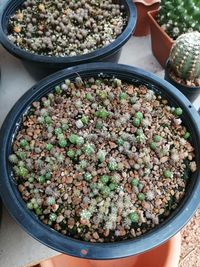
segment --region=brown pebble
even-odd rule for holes
[[[52,207],[52,211],[55,212],[58,210],[59,206],[58,204],[54,204]]]
[[[120,232],[120,236],[125,236],[126,234],[126,233],[125,229],[121,229]]]
[[[22,192],[26,189],[25,188],[21,183],[18,187],[19,191]]]
[[[129,185],[127,188],[126,186],[126,189],[128,193],[132,193],[132,189]]]
[[[80,220],[80,223],[83,225],[87,225],[89,228],[91,224],[90,225],[89,221],[85,220]]]
[[[96,177],[93,177],[92,181],[94,182],[94,183],[98,181],[98,176],[94,176]]]
[[[152,207],[150,203],[146,201],[142,201],[142,206],[144,209],[150,211],[148,210],[152,210]]]
[[[59,215],[57,218],[56,222],[59,223],[61,223],[63,221],[64,217],[63,215]]]
[[[80,200],[82,199],[78,197],[74,197],[73,200],[73,204],[76,205],[80,204],[82,200]]]
[[[104,231],[103,233],[105,237],[109,236],[110,231],[108,230]]]
[[[82,190],[85,195],[88,193],[88,187],[86,186],[84,186]]]
[[[122,216],[118,216],[117,218],[117,222],[120,223],[122,220]]]
[[[113,149],[117,147],[116,143],[112,142],[109,142],[109,144],[112,150]]]
[[[161,199],[156,199],[155,203],[156,207],[159,207],[162,203]]]
[[[76,188],[77,187],[82,186],[82,182],[80,181],[79,181],[75,183]]]
[[[61,104],[63,102],[63,98],[61,97],[57,97],[56,96],[55,101],[57,104]]]
[[[94,83],[91,87],[91,89],[96,90],[98,88],[96,84],[95,86]]]
[[[38,6],[38,8],[41,12],[45,12],[45,8],[44,4],[40,3]]]
[[[71,184],[73,181],[73,177],[70,177],[70,176],[66,178],[66,184]]]
[[[15,26],[14,29],[14,30],[16,33],[20,33],[21,32],[21,28],[19,26]]]
[[[98,240],[99,238],[99,236],[97,232],[94,232],[93,235],[94,239]]]
[[[74,227],[75,221],[73,218],[69,218],[68,223],[68,227],[71,229]]]
[[[166,156],[164,158],[163,156],[160,160],[161,163],[163,163],[167,162],[169,158]]]
[[[61,180],[63,184],[66,183],[67,178],[66,177],[62,177],[62,179]]]
[[[133,86],[128,86],[127,91],[128,94],[132,95],[134,93]]]

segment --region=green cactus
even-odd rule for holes
[[[182,34],[187,32],[196,31],[200,31],[200,1],[198,0],[161,0],[161,5],[160,3],[161,8],[157,17],[158,22],[171,38],[175,39]]]
[[[193,81],[200,78],[200,33],[198,32],[190,32],[192,33],[187,33],[182,35],[178,38],[173,46],[169,57],[170,65],[172,69],[177,75],[179,77],[185,80],[191,80]]]

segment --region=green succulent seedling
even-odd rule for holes
[[[132,223],[138,223],[139,219],[139,214],[138,216],[137,212],[131,212],[129,215],[129,219],[130,219]]]
[[[95,116],[99,118],[104,119],[108,118],[110,114],[105,108],[101,108],[103,109],[99,109],[99,110],[95,112]]]

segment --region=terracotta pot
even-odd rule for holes
[[[87,260],[75,258],[70,256],[64,255],[57,256],[49,260],[45,261],[40,264],[41,267],[75,267],[79,266],[84,267],[123,267],[121,266],[131,267],[178,267],[179,260],[181,249],[181,237],[179,232],[177,235],[172,238],[162,245],[149,251],[145,253],[130,257],[122,259],[114,260],[101,261]]]
[[[74,257],[69,256],[62,254],[58,256],[57,256],[45,261],[40,263],[40,267],[94,267],[90,264],[89,260],[76,258]]]
[[[157,22],[156,19],[156,17],[159,11],[159,9],[156,10],[148,12],[149,21],[151,34],[151,40],[152,50],[153,54],[161,65],[164,67],[167,59],[168,59],[171,48],[174,42],[174,40],[168,36],[168,35],[160,26]]]
[[[134,4],[135,3],[137,10],[137,21],[136,28],[134,34],[136,36],[145,36],[149,34],[150,32],[149,22],[147,14],[150,11],[154,10],[158,8],[160,3],[160,0],[133,0]]]

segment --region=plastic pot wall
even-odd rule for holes
[[[146,71],[129,66],[110,63],[92,63],[63,70],[44,79],[25,93],[15,105],[8,115],[4,123],[0,132],[0,171],[1,175],[0,180],[0,193],[7,208],[16,221],[33,237],[44,244],[62,253],[82,258],[96,259],[115,259],[139,254],[151,249],[165,242],[178,232],[185,225],[195,212],[199,204],[200,184],[200,120],[198,113],[185,96],[169,83]],[[108,77],[116,77],[124,81],[138,85],[145,85],[168,100],[171,105],[181,107],[183,110],[182,120],[188,128],[191,134],[191,141],[195,149],[197,165],[198,169],[189,180],[185,196],[178,207],[163,223],[140,237],[130,240],[112,243],[93,243],[76,240],[63,235],[50,228],[49,226],[45,225],[36,217],[34,213],[27,209],[26,204],[22,199],[12,175],[12,167],[8,161],[8,157],[11,152],[11,147],[12,141],[17,129],[17,125],[28,107],[35,101],[51,92],[55,85],[60,84],[63,80],[68,79],[74,80],[78,73],[83,78],[96,77],[101,73]]]
[[[0,226],[1,226],[2,212],[2,202],[0,197]]]
[[[4,7],[1,13],[0,18],[0,39],[2,44],[10,53],[26,62],[29,67],[41,70],[43,68],[54,70],[62,69],[68,67],[80,64],[99,61],[110,61],[117,62],[120,55],[120,51],[122,47],[128,40],[131,36],[136,26],[137,14],[136,8],[132,1],[133,0],[119,0],[120,3],[124,5],[126,14],[128,18],[128,23],[121,35],[113,42],[109,45],[103,48],[101,48],[85,55],[75,56],[71,57],[67,56],[66,57],[44,56],[34,54],[26,51],[18,47],[8,40],[7,36],[8,22],[10,17],[15,11],[16,9],[20,7],[24,0],[10,0]]]

